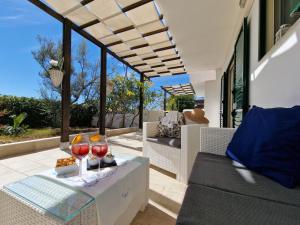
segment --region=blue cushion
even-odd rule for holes
[[[243,164],[250,169],[266,176],[276,181],[284,186],[291,188],[300,183],[300,106],[296,106],[292,108],[279,108],[265,109],[254,106],[247,114],[239,128],[237,130],[228,146],[226,153],[228,157]]]

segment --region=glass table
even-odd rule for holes
[[[93,197],[79,190],[73,189],[60,183],[55,182],[46,178],[38,176],[32,176],[20,181],[4,186],[5,190],[12,193],[40,209],[46,213],[48,213],[66,222],[70,221],[80,213],[82,209],[88,206],[95,201]]]

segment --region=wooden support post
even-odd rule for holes
[[[100,102],[99,121],[99,131],[100,135],[105,135],[105,125],[106,107],[106,94],[107,70],[107,50],[106,48],[102,48],[101,51],[101,64],[100,91]]]
[[[144,101],[144,89],[143,85],[140,88],[140,97],[139,112],[139,128],[142,129],[143,127],[143,117]],[[142,74],[140,74],[140,82],[143,84],[144,84],[144,75]]]
[[[164,111],[166,111],[167,97],[167,93],[164,89]]]
[[[70,88],[71,84],[71,43],[72,33],[71,26],[67,20],[66,19],[63,23],[63,51],[64,63],[63,67],[64,71],[64,75],[62,83],[61,102],[62,113],[61,132],[61,143],[60,148],[63,149],[68,149],[69,147],[69,135],[70,113],[71,92]]]

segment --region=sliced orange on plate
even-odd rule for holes
[[[95,135],[91,135],[89,138],[91,142],[97,142],[101,141],[102,138],[100,134],[93,134]]]
[[[73,138],[73,139],[71,143],[72,145],[77,144],[81,142],[83,137],[81,137],[83,136],[79,134],[77,135]]]

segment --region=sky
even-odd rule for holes
[[[0,95],[10,95],[30,97],[34,97],[39,98],[39,88],[41,84],[41,80],[38,74],[41,69],[39,65],[35,61],[32,56],[32,52],[39,47],[37,39],[38,35],[57,41],[61,39],[62,35],[62,24],[39,9],[27,1],[21,0],[1,0],[0,23]],[[190,82],[188,74],[187,75],[153,78],[153,89],[160,90],[160,87],[166,85],[184,84]],[[96,46],[87,41],[89,52],[89,58],[97,57],[100,50]],[[73,46],[83,39],[73,31],[72,38]],[[108,57],[108,63],[112,63],[115,59]],[[119,67],[121,72],[122,66]]]

